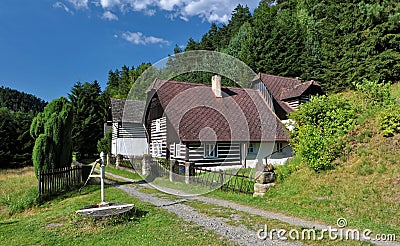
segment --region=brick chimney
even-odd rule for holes
[[[216,98],[222,98],[221,85],[221,77],[219,75],[216,75],[212,76],[212,90]]]

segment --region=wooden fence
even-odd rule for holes
[[[223,191],[230,191],[234,192],[250,194],[254,193],[254,187],[255,179],[249,174],[246,173],[249,172],[245,169],[235,170],[215,170],[199,167],[194,167],[195,171],[195,176],[191,177],[191,181],[199,184],[213,188],[218,188]]]
[[[152,171],[156,177],[165,177],[169,175],[169,161],[157,159],[153,158],[153,160],[151,166]]]
[[[63,168],[39,171],[38,176],[38,196],[42,197],[54,195],[62,192],[70,190],[74,187],[81,185],[85,181],[83,177],[88,175],[83,174],[84,168],[81,166],[77,166],[73,167],[67,167]]]

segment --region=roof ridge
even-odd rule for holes
[[[289,77],[282,76],[269,74],[265,73],[261,73],[261,72],[258,74],[263,75],[274,77],[286,79],[295,80],[300,82],[301,84],[301,80],[297,78]]]
[[[209,84],[206,84],[194,82],[183,81],[169,80],[162,80],[166,83],[186,84],[188,85],[203,86],[210,87],[213,85]],[[226,86],[221,86],[222,89],[226,88],[227,89],[236,89],[253,90],[258,90],[256,89],[248,88],[244,87],[240,87]]]

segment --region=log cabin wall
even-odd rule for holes
[[[213,165],[217,164],[228,165],[241,165],[241,160],[240,143],[220,142],[216,142],[216,157],[206,157],[206,152],[204,148],[205,144],[202,144],[198,142],[196,143],[187,143],[186,153],[186,157],[187,161],[195,162],[195,165]]]

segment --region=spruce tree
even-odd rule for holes
[[[72,127],[73,151],[77,153],[78,159],[81,157],[90,158],[97,154],[97,142],[103,135],[103,125],[106,120],[106,110],[108,101],[101,93],[100,85],[95,81],[91,83],[86,82],[82,84],[80,82],[76,83],[72,89],[70,94],[68,95],[72,105],[74,113],[73,125]]]

